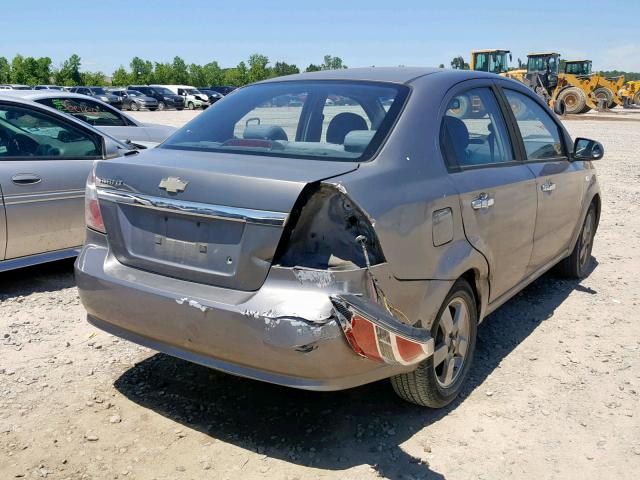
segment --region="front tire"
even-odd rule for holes
[[[194,110],[195,108],[195,106],[193,102],[189,102],[187,105],[188,109],[190,110]]]
[[[585,278],[588,272],[588,268],[591,262],[591,256],[594,238],[597,227],[597,214],[595,206],[591,205],[588,211],[578,238],[571,254],[557,265],[557,271],[560,275],[568,278],[581,279]]]
[[[435,341],[434,353],[431,357],[420,363],[414,371],[391,377],[391,383],[396,393],[405,400],[415,404],[432,408],[440,408],[449,404],[458,396],[470,369],[475,349],[478,318],[474,294],[467,281],[459,278],[455,283],[446,298],[432,326],[431,333]]]
[[[563,90],[558,94],[557,101],[564,101],[566,109],[565,114],[578,114],[583,113],[583,110],[586,106],[586,95],[582,90],[576,87],[570,87]]]
[[[130,105],[130,110],[133,111],[139,111],[140,109],[137,103],[136,102],[132,102]]]
[[[158,104],[158,107],[157,107],[159,111],[164,111],[166,109],[166,105],[165,102],[160,101]]]

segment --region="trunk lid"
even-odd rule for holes
[[[190,281],[249,291],[259,289],[266,277],[289,214],[306,184],[350,172],[358,168],[358,163],[322,161],[162,149],[154,149],[135,156],[98,163],[96,170],[98,194],[111,250],[122,264],[160,274]]]

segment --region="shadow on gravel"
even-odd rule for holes
[[[573,290],[595,293],[582,288],[578,282],[543,276],[488,318],[479,332],[476,357],[469,380],[460,398],[443,410],[430,410],[408,404],[397,398],[388,381],[383,381],[346,391],[325,393],[308,392],[271,385],[224,374],[162,354],[157,354],[134,366],[117,379],[114,386],[126,397],[175,421],[222,441],[275,458],[300,465],[337,471],[360,465],[370,465],[385,479],[443,479],[442,475],[431,470],[427,464],[405,452],[400,445],[420,430],[441,419],[460,404],[537,326],[546,321]],[[444,437],[441,442],[463,442],[465,437]],[[428,450],[429,445],[425,444],[420,447]]]
[[[51,292],[75,286],[74,271],[73,269],[74,259],[67,259],[35,266],[0,273],[0,301],[20,296],[24,296],[38,292]]]

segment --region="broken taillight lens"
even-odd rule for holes
[[[101,213],[97,194],[96,185],[95,164],[87,180],[85,195],[85,221],[87,227],[102,233],[106,233],[104,222]]]
[[[334,295],[332,299],[338,319],[350,347],[359,355],[373,360],[390,364],[413,365],[429,357],[433,352],[433,340],[428,330],[404,324],[374,303],[352,295]]]

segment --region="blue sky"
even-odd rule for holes
[[[281,0],[199,1],[141,0],[137,1],[19,0],[3,5],[0,56],[11,57],[17,53],[27,56],[50,56],[56,66],[72,53],[80,54],[85,70],[100,70],[108,74],[135,56],[156,61],[169,61],[177,54],[188,62],[205,63],[215,59],[224,67],[232,66],[256,52],[266,54],[272,61],[283,60],[304,68],[310,63],[320,63],[324,54],[340,56],[348,66],[392,65],[438,66],[441,62],[448,66],[452,56],[462,54],[468,62],[470,49],[510,48],[515,58],[525,59],[527,52],[557,50],[565,57],[587,57],[594,60],[594,69],[640,70],[640,29],[638,25],[639,0],[571,0],[451,1],[411,0],[395,1],[325,0],[318,2]]]

